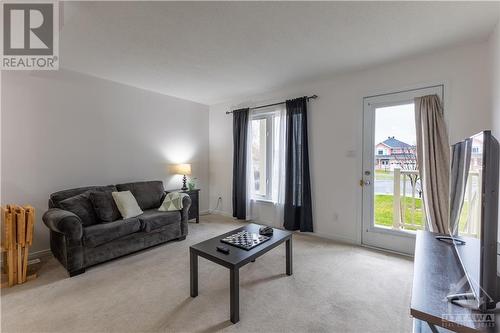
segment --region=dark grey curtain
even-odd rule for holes
[[[458,235],[458,225],[463,203],[469,173],[472,149],[472,139],[468,139],[464,141],[453,145],[451,149],[452,152],[450,182],[450,228],[449,232],[453,235]]]
[[[302,97],[292,100],[286,100],[286,141],[285,166],[286,170],[285,181],[284,224],[284,227],[288,230],[313,231],[312,204],[309,165],[307,119],[307,97]]]
[[[247,133],[248,125],[249,109],[247,108],[233,111],[233,199],[233,217],[240,219],[246,219],[246,175],[247,153]]]

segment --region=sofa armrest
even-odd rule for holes
[[[43,214],[42,219],[45,225],[51,230],[60,233],[64,234],[69,240],[81,240],[83,233],[83,229],[81,220],[78,216],[71,212],[64,210],[56,208],[52,208]]]

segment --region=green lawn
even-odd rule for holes
[[[469,201],[466,201],[464,200],[460,214],[459,221],[459,229],[462,233],[463,232],[466,230],[466,223],[468,219],[469,209],[470,204]]]
[[[393,195],[379,195],[375,195],[375,225],[383,226],[392,227],[393,223]],[[407,228],[407,230],[411,230],[422,229],[422,204],[421,199],[415,199],[416,208],[415,213],[415,224],[420,226],[420,228]],[[411,223],[412,211],[412,199],[407,197],[405,198],[406,206],[405,210],[406,212],[405,217],[406,219],[406,223]]]

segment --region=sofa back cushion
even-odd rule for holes
[[[107,191],[111,192],[116,191],[116,187],[113,185],[108,185],[106,186],[92,186],[76,188],[59,191],[51,194],[49,200],[49,208],[63,208],[58,204],[64,200],[70,198],[88,191]]]
[[[157,208],[160,206],[164,195],[164,189],[162,181],[147,181],[145,182],[139,182],[120,184],[116,185],[117,190],[121,192],[124,191],[130,191],[136,199],[140,207],[143,211],[148,209]]]
[[[95,211],[97,218],[102,222],[111,222],[120,219],[121,215],[116,204],[111,191],[90,191],[90,200]]]
[[[78,216],[81,219],[83,226],[90,226],[96,224],[98,221],[96,215],[89,197],[90,191],[85,192],[66,199],[59,202],[59,206],[60,208],[71,212]]]

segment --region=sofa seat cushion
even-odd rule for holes
[[[137,201],[140,207],[143,211],[148,209],[157,208],[161,205],[165,193],[162,181],[148,181],[144,182],[136,182],[132,183],[120,184],[116,185],[117,190],[121,192],[124,191],[130,191],[133,195]]]
[[[102,223],[87,227],[84,228],[83,233],[83,241],[85,246],[90,247],[95,247],[109,242],[122,237],[130,234],[135,233],[141,230],[141,223],[137,217],[132,218],[116,220],[116,221],[106,223]]]
[[[180,224],[181,220],[181,216],[180,211],[168,211],[170,212],[159,211],[156,209],[149,210],[145,210],[143,214],[138,217],[142,224],[143,230],[150,232],[154,230],[158,229],[171,224]]]

